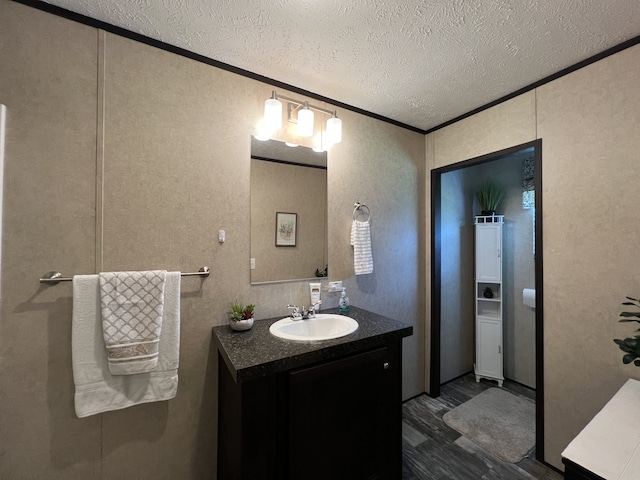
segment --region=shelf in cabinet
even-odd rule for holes
[[[477,316],[478,320],[486,320],[497,321],[501,321],[501,319],[500,315],[496,314],[484,313],[479,313]]]
[[[492,298],[478,297],[477,299],[478,301],[489,302],[501,302],[501,299],[499,298]]]
[[[488,317],[500,319],[501,315],[501,302],[477,302],[476,312],[479,317]]]

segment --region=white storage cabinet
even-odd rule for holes
[[[496,380],[501,388],[504,379],[503,372],[503,320],[502,315],[503,309],[502,258],[502,231],[504,216],[500,215],[476,216],[474,221],[475,227],[475,327],[476,331],[474,371],[477,383],[482,378]],[[485,294],[489,290],[491,295]]]

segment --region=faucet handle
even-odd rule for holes
[[[315,302],[309,307],[309,317],[314,318],[315,318],[316,310],[322,302],[319,300]]]
[[[288,303],[287,308],[293,310],[291,313],[291,317],[294,318],[298,318],[300,315],[299,311],[299,307],[296,305],[289,304]]]

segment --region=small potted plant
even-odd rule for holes
[[[624,353],[623,359],[623,363],[626,364],[633,362],[635,366],[640,366],[640,335],[636,335],[632,338],[618,339],[614,339],[614,341]],[[640,323],[640,300],[627,296],[628,302],[624,302],[621,304],[638,308],[638,310],[629,312],[621,312],[619,322],[635,322]]]
[[[490,216],[495,214],[498,206],[503,197],[503,193],[499,187],[488,179],[481,186],[477,192],[477,196],[481,209],[481,216]]]
[[[252,328],[254,321],[254,311],[255,305],[252,304],[244,305],[236,300],[229,305],[230,309],[229,313],[229,325],[233,330],[240,331],[248,330]]]

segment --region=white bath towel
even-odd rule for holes
[[[373,262],[371,244],[370,225],[369,221],[364,221],[353,220],[351,232],[351,244],[354,249],[354,267],[355,275],[361,275],[373,273]]]
[[[98,275],[81,275],[73,277],[72,361],[75,390],[75,405],[76,415],[81,418],[108,411],[121,409],[138,404],[172,399],[177,394],[180,338],[180,272],[168,272],[165,281],[163,325],[159,345],[158,365],[153,372],[122,376],[113,376],[109,371],[102,329],[101,314],[101,305]]]
[[[166,270],[161,270],[147,271],[104,272],[99,274],[103,334],[106,348],[109,368],[111,375],[128,375],[154,371],[157,365],[159,341],[162,327]]]

